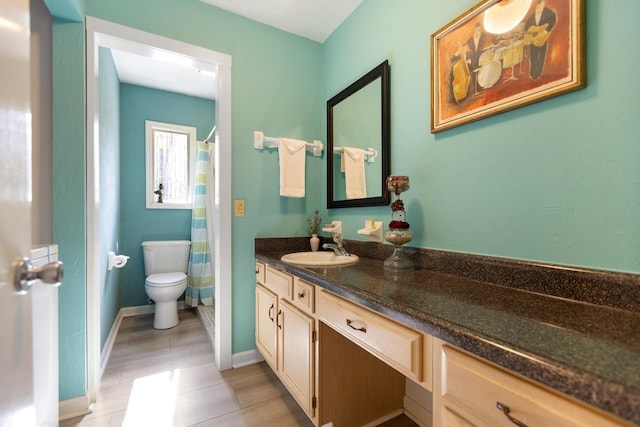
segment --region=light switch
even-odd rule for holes
[[[241,199],[238,199],[234,200],[234,213],[235,217],[244,217],[245,215],[245,200]]]

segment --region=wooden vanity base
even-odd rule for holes
[[[376,425],[402,413],[405,390],[405,376],[350,341],[322,322],[319,322],[320,379],[319,400],[320,419],[323,423],[331,421],[334,427]]]

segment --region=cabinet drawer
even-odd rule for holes
[[[594,408],[587,407],[564,396],[550,391],[531,382],[446,345],[443,348],[442,396],[443,400],[443,426],[511,427],[515,425],[498,406],[498,402],[503,408],[508,406],[509,415],[528,426],[578,427],[576,426],[611,427],[621,425]]]
[[[420,383],[423,379],[423,334],[403,326],[376,313],[321,290],[318,310],[320,319],[349,339],[409,377]]]
[[[313,314],[315,311],[315,287],[314,285],[296,277],[294,277],[293,294],[293,301],[294,305],[306,312]]]
[[[265,280],[265,266],[264,262],[256,261],[256,283],[263,284],[264,286]]]
[[[268,265],[266,267],[266,276],[265,283],[266,287],[285,299],[291,300],[293,283],[293,276],[285,272],[283,272]]]

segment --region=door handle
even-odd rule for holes
[[[44,283],[59,286],[63,277],[64,271],[62,261],[57,261],[49,263],[40,268],[34,268],[29,258],[25,257],[14,262],[14,284],[16,291],[20,294],[25,294],[30,288],[36,280],[40,280]]]

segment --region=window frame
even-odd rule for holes
[[[145,156],[146,178],[146,209],[192,209],[192,205],[195,173],[195,149],[197,142],[197,130],[195,127],[145,120]],[[155,130],[186,134],[188,137],[188,167],[189,171],[188,182],[188,198],[186,203],[178,203],[170,202],[156,203],[155,191],[153,179],[154,139],[153,135]]]

